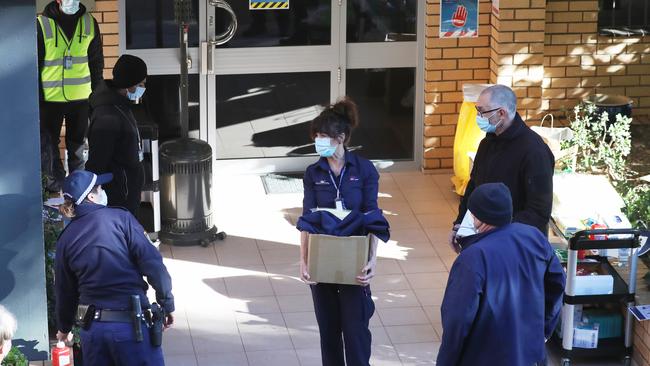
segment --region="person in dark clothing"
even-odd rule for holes
[[[475,187],[485,183],[502,182],[509,188],[512,196],[514,215],[513,221],[535,226],[546,236],[552,206],[553,178],[555,160],[552,153],[541,137],[529,128],[516,111],[516,96],[510,88],[499,84],[485,89],[480,95],[476,107],[478,112],[477,123],[486,135],[479,145],[466,191],[459,205],[458,214],[449,237],[450,244],[458,253],[459,249],[456,240],[456,234],[467,211],[467,201]]]
[[[41,146],[47,153],[42,165],[43,174],[49,179],[48,190],[59,191],[65,174],[64,168],[59,156],[58,148],[63,120],[66,125],[65,142],[68,155],[68,168],[70,172],[84,167],[83,148],[88,126],[88,96],[99,84],[103,77],[104,59],[99,24],[78,0],[57,0],[49,3],[37,19],[37,46],[38,52],[41,140]]]
[[[162,348],[152,345],[146,324],[141,323],[143,339],[139,342],[135,337],[131,298],[134,294],[139,296],[142,309],[149,309],[151,305],[147,297],[148,282],[155,290],[157,303],[165,310],[164,327],[170,327],[174,321],[173,313],[175,309],[171,278],[158,251],[146,236],[143,228],[126,209],[106,207],[106,194],[101,187],[113,178],[108,174],[98,176],[90,172],[78,170],[66,177],[63,188],[65,201],[59,210],[71,220],[56,243],[55,269],[56,315],[58,331],[57,340],[66,340],[74,323],[78,307],[93,306],[93,321],[82,328],[80,333],[85,364],[96,366],[125,365],[164,365]]]
[[[147,75],[147,67],[144,61],[137,57],[129,55],[122,55],[116,63],[113,69],[113,79],[102,81],[97,89],[90,97],[91,115],[91,122],[88,135],[89,145],[89,158],[85,168],[97,174],[112,173],[114,178],[112,182],[106,186],[109,205],[127,208],[133,215],[137,215],[145,177],[142,162],[143,158],[142,143],[136,120],[130,108],[131,104],[141,98],[145,91],[144,87]]]
[[[536,229],[529,225],[511,222],[513,214],[512,200],[507,186],[502,183],[488,183],[477,187],[468,198],[468,207],[472,216],[475,234],[462,238],[462,251],[455,261],[451,269],[441,308],[443,334],[437,360],[439,366],[545,365],[545,341],[550,338],[559,320],[566,277],[563,269],[548,240]]]

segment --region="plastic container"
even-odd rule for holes
[[[72,352],[70,348],[65,345],[65,343],[60,341],[56,345],[52,350],[52,366],[73,366],[72,356]]]

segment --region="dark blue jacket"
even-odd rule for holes
[[[335,208],[335,201],[337,194],[336,186],[341,182],[340,192],[346,209],[351,210],[357,210],[363,213],[377,209],[378,187],[379,174],[373,164],[368,160],[346,150],[345,155],[345,169],[342,173],[342,177],[334,177],[335,185],[330,176],[330,168],[326,158],[321,158],[315,163],[307,167],[303,181],[304,188],[303,215],[309,213],[312,208],[320,207],[325,208]]]
[[[545,359],[545,340],[551,336],[559,318],[565,281],[564,271],[547,240],[540,231],[529,225],[514,223],[484,233],[468,237],[463,250],[454,263],[451,270],[441,309],[443,331],[442,342],[436,364],[442,366],[470,365],[475,366],[487,365],[530,366]]]
[[[304,231],[314,234],[324,234],[338,236],[365,236],[371,233],[381,240],[386,242],[390,239],[389,228],[389,224],[383,215],[381,210],[377,209],[364,213],[357,211],[352,211],[342,220],[330,213],[325,211],[317,211],[306,214],[300,217],[297,223],[297,230]]]
[[[174,312],[174,300],[171,291],[171,279],[160,254],[145,235],[144,229],[126,209],[106,207],[90,203],[83,203],[76,208],[76,215],[62,233],[56,245],[55,271],[56,309],[58,330],[66,332],[72,328],[77,304],[95,305],[99,309],[126,310],[130,309],[130,295],[140,295],[143,309],[150,306],[146,296],[148,285],[143,279],[144,275],[156,291],[156,301],[168,312]]]

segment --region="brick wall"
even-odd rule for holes
[[[466,82],[486,82],[503,84],[512,87],[518,97],[518,111],[529,124],[538,123],[544,114],[551,113],[560,116],[589,94],[602,93],[626,95],[634,100],[633,114],[637,116],[650,116],[650,37],[616,38],[597,36],[598,0],[500,0],[500,15],[490,15],[490,1],[480,0],[480,37],[476,39],[438,39],[439,0],[427,0],[426,37],[424,143],[423,169],[449,168],[453,166],[453,139],[460,104],[462,100],[462,84]]]
[[[490,16],[491,2],[487,0],[480,0],[479,31],[479,37],[475,38],[453,39],[442,39],[438,38],[440,0],[427,0],[426,20],[425,81],[424,152],[424,160],[423,165],[425,169],[450,168],[453,164],[453,147],[455,127],[463,97],[462,88],[464,83],[488,83],[490,76]]]
[[[596,93],[609,93],[629,96],[634,100],[633,114],[638,115],[650,115],[650,37],[616,38],[597,36],[598,0],[582,1],[563,1],[549,0],[547,5],[544,59],[544,85],[543,94],[545,110],[559,111],[564,107],[570,109],[579,101],[589,95]]]
[[[119,30],[118,1],[116,0],[96,0],[96,6],[93,15],[99,23],[102,37],[105,61],[104,78],[112,78],[111,74],[112,68],[116,61],[119,55]]]

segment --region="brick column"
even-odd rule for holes
[[[490,82],[510,86],[518,96],[518,111],[525,121],[540,119],[542,105],[541,101],[544,70],[544,56],[545,0],[500,0],[500,14],[492,16],[491,31],[491,39]]]
[[[112,69],[119,55],[119,31],[118,0],[97,0],[95,10],[92,14],[99,23],[100,28],[102,35],[103,48],[105,61],[104,78],[112,78]]]
[[[462,89],[464,83],[487,83],[489,78],[489,64],[490,50],[489,29],[491,2],[487,0],[480,0],[479,19],[479,37],[475,38],[445,39],[439,39],[440,9],[440,0],[427,0],[426,23],[425,82],[424,153],[423,169],[449,168],[453,167],[453,144],[459,110],[463,100]]]

